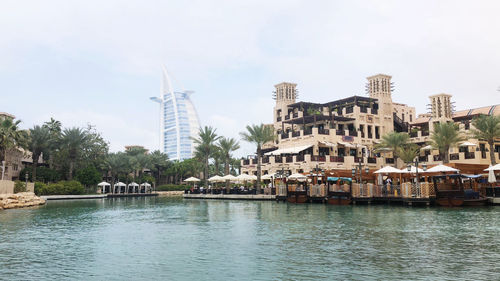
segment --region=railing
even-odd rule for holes
[[[282,117],[280,116],[281,117],[277,117],[277,122],[278,122],[282,121]]]
[[[273,157],[275,157],[275,163],[282,163],[283,161],[282,156],[277,155]]]
[[[376,164],[376,158],[372,157],[368,157],[367,160],[368,163],[372,164]]]
[[[421,136],[429,136],[429,131],[422,131],[421,134]]]
[[[290,118],[289,114],[288,116],[287,114],[285,117],[285,120],[289,120]]]
[[[297,118],[298,117],[298,113],[293,113],[293,118]]]
[[[433,183],[423,182],[417,183],[419,184],[412,182],[406,182],[401,185],[401,196],[404,198],[428,198],[434,196],[435,196],[435,192]]]
[[[354,137],[358,136],[357,131],[349,131],[349,136],[353,136]]]
[[[410,132],[409,136],[413,138],[416,137],[418,137],[418,132]]]
[[[293,131],[292,133],[292,137],[300,137],[300,131]]]
[[[378,109],[376,109],[372,108],[371,111],[372,114],[377,115],[378,113]]]
[[[311,161],[321,162],[325,162],[326,160],[326,156],[312,155],[311,157]]]
[[[453,153],[455,154],[450,154],[450,160],[459,160],[459,154],[457,153]]]
[[[360,112],[363,113],[367,113],[367,111],[368,111],[366,107],[360,107]]]
[[[300,161],[304,161],[304,155],[297,155],[296,157],[296,161],[299,162]]]
[[[385,158],[386,165],[387,164],[394,164],[395,161],[394,158]]]
[[[258,160],[256,159],[251,159],[251,163],[253,164],[257,164]]]
[[[340,156],[330,156],[330,162],[336,162],[343,163],[344,161],[344,157]]]
[[[249,159],[245,159],[244,161],[243,159],[243,165],[249,165],[250,164],[250,160]]]
[[[346,114],[353,113],[354,109],[353,107],[347,107],[346,110]]]
[[[293,162],[293,156],[286,156],[286,163],[290,163]]]
[[[362,158],[360,157],[354,156],[354,161],[355,163],[359,163],[362,162]]]
[[[329,135],[329,130],[327,129],[318,129],[318,134],[327,135]]]
[[[262,163],[265,163],[263,164],[268,163],[269,163],[269,156],[264,156],[262,159]]]
[[[287,139],[289,136],[289,134],[287,133],[282,133],[281,135],[281,139]]]
[[[345,131],[343,130],[336,130],[336,135],[344,136],[345,135]]]
[[[465,159],[475,159],[475,152],[466,152],[464,153]]]
[[[311,135],[312,133],[312,129],[308,129],[304,130],[304,135]]]

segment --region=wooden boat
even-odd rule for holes
[[[436,203],[440,206],[448,207],[471,206],[483,206],[488,203],[488,199],[472,189],[472,181],[475,177],[458,174],[450,175],[434,176],[433,179],[436,195]],[[465,190],[463,182],[464,179],[471,181],[471,189]]]
[[[351,190],[352,179],[350,178],[327,177],[328,186],[327,201],[328,204],[337,205],[348,205],[352,203],[352,199]],[[331,190],[332,184],[335,184],[342,185],[344,182],[349,183],[349,191],[337,190]]]
[[[305,191],[290,191],[289,189],[287,196],[287,202],[292,203],[306,203],[308,200],[307,192]]]

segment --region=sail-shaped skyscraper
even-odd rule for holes
[[[160,140],[161,150],[168,155],[169,159],[174,160],[182,160],[192,158],[195,146],[192,137],[196,138],[198,134],[200,125],[196,110],[190,98],[192,91],[174,91],[172,85],[170,77],[165,67],[162,67],[162,87],[160,97],[153,97],[150,99],[160,104]]]

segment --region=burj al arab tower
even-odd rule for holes
[[[151,100],[160,103],[160,140],[161,150],[168,155],[169,159],[174,160],[183,160],[193,157],[195,146],[192,137],[197,138],[199,131],[199,118],[190,97],[193,91],[174,91],[172,85],[170,77],[165,67],[162,67],[162,88],[160,97],[151,97]]]

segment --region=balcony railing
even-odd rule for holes
[[[330,156],[330,162],[338,162],[343,163],[344,161],[344,157],[340,156]]]
[[[346,114],[353,113],[354,110],[353,107],[350,107],[346,108]]]
[[[282,160],[282,156],[279,156],[278,155],[274,156],[275,158],[275,163],[282,163],[283,161]]]
[[[292,133],[292,137],[300,137],[300,131],[293,131]]]
[[[326,156],[324,156],[312,155],[311,157],[311,161],[321,162],[325,162],[326,160]]]
[[[367,107],[360,107],[360,112],[363,113],[367,113],[368,112]]]
[[[345,135],[345,131],[343,130],[336,130],[336,135],[344,136]]]
[[[450,160],[459,160],[459,154],[457,153],[453,153],[455,154],[450,154]]]
[[[329,135],[329,130],[327,129],[318,129],[318,134],[325,135]]]
[[[290,163],[293,162],[293,156],[286,156],[286,163]]]
[[[465,153],[464,157],[465,155],[465,159],[475,159],[475,152],[465,152],[464,155]]]
[[[304,135],[311,135],[312,133],[312,129],[308,129],[304,130]]]
[[[304,155],[298,155],[297,154],[296,159],[297,162],[304,161]]]
[[[372,164],[376,164],[376,158],[374,157],[368,157],[367,160],[368,163]]]
[[[386,159],[386,164],[394,164],[395,161],[394,158],[386,158],[385,161]]]

